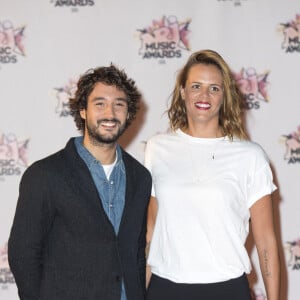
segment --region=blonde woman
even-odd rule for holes
[[[148,261],[152,274],[147,293],[147,300],[173,299],[171,300],[251,300],[250,291],[246,275],[251,271],[250,261],[244,245],[248,232],[250,219],[255,242],[257,248],[268,300],[279,300],[279,260],[277,244],[274,230],[271,195],[275,188],[267,156],[261,146],[248,140],[243,124],[240,106],[241,98],[227,64],[219,54],[211,50],[204,50],[192,54],[185,65],[178,74],[171,105],[168,111],[172,132],[155,136],[148,141],[146,149],[145,164],[152,174],[153,182],[152,196],[148,212],[148,242],[151,242]]]

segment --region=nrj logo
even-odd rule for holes
[[[300,270],[300,239],[290,242],[286,242],[285,246],[285,250],[287,257],[287,261],[288,267],[289,267],[293,270]]]
[[[0,181],[3,176],[20,175],[21,173],[21,168],[24,168],[28,166],[28,162],[27,155],[29,139],[22,141],[18,141],[15,134],[11,133],[7,135],[0,135]]]
[[[55,109],[55,113],[56,113],[61,117],[66,117],[70,115],[69,103],[69,99],[74,97],[77,87],[77,80],[70,79],[68,83],[65,86],[57,88],[54,88],[56,99],[57,97],[57,105]]]
[[[51,3],[54,3],[54,6],[57,7],[67,6],[68,7],[76,7],[93,6],[94,4],[94,0],[51,0]]]
[[[285,49],[285,52],[300,52],[300,14],[296,14],[296,16],[295,20],[289,21],[290,22],[280,24],[280,26],[279,30],[283,33],[284,37],[283,43],[282,44],[282,48]]]
[[[239,73],[233,73],[234,77],[240,90],[244,96],[244,109],[260,109],[260,101],[268,102],[267,87],[268,84],[267,79],[269,72],[266,72],[261,74],[257,74],[257,71],[252,67],[246,68],[248,69],[242,68]]]
[[[139,50],[139,55],[141,55],[144,59],[148,59],[152,58],[161,60],[161,62],[165,62],[165,59],[178,58],[182,57],[182,51],[189,51],[190,49],[188,38],[189,30],[188,28],[191,21],[189,20],[183,22],[179,22],[176,16],[171,16],[167,17],[163,16],[160,21],[153,21],[151,26],[138,30],[141,43],[141,46]]]
[[[8,248],[7,243],[3,246],[5,247],[0,248],[0,285],[2,288],[3,289],[7,288],[7,285],[10,284],[14,284],[15,282],[14,278],[10,270],[8,262],[8,257],[7,250]]]
[[[0,23],[0,63],[17,63],[17,55],[25,56],[24,44],[23,46],[24,34],[25,26],[16,28],[15,29],[11,21],[7,20]]]
[[[286,135],[282,135],[281,137],[281,141],[282,139],[284,143],[286,148],[286,151],[284,155],[284,159],[290,164],[291,163],[293,164],[298,162],[299,164],[300,162],[300,127],[299,125],[297,131],[291,133]]]
[[[234,6],[240,6],[243,4],[241,3],[249,0],[216,0],[219,2],[228,2],[226,3],[230,2],[234,4]]]

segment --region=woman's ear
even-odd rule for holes
[[[180,90],[181,97],[184,101],[185,99],[185,90],[181,85]]]

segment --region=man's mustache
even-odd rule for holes
[[[118,124],[121,125],[121,123],[118,119],[114,118],[110,118],[112,119],[101,119],[97,120],[97,127],[99,127],[99,125],[103,122],[113,122]]]

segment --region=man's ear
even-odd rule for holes
[[[86,119],[86,110],[85,109],[81,109],[80,111],[80,115],[82,119]]]

